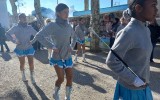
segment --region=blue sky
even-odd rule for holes
[[[65,3],[66,4],[70,7],[71,7],[72,10],[80,11],[84,10],[84,0],[58,0],[60,4],[61,3]],[[19,7],[18,12],[20,11],[22,14],[22,12],[27,14],[27,15],[32,13],[30,12],[34,10],[34,0],[22,0],[20,1],[24,2],[24,6]],[[57,3],[57,0],[41,0],[41,6],[44,7],[52,9],[54,11],[55,8]],[[111,2],[111,0],[100,0],[100,7],[102,8],[109,7]],[[126,4],[127,2],[127,0],[114,0],[114,6],[115,4],[117,5]],[[11,11],[11,7],[9,1],[10,0],[7,0],[7,4],[8,10],[11,14],[12,13]]]

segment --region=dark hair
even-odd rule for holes
[[[67,8],[69,9],[69,7],[65,4],[61,3],[57,5],[55,9],[56,12],[60,12]]]
[[[80,17],[82,18],[79,18],[79,21],[81,21],[85,18]]]
[[[136,6],[138,4],[143,7],[146,0],[128,0],[129,10],[130,8],[130,13],[131,17],[136,17],[135,5]]]
[[[18,16],[18,18],[20,18],[27,15],[24,14],[26,13],[20,13]]]

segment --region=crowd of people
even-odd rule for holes
[[[107,57],[106,62],[107,66],[118,76],[117,84],[115,89],[114,100],[119,100],[120,98],[124,100],[153,100],[152,94],[149,85],[149,72],[150,62],[153,62],[153,52],[158,38],[160,34],[160,26],[157,24],[155,19],[157,11],[156,4],[157,6],[157,0],[131,0],[129,3],[129,8],[123,12],[121,19],[115,17],[114,14],[105,15],[104,19],[100,25],[100,34],[110,37],[110,45],[111,49]],[[54,66],[57,75],[57,79],[55,83],[55,89],[54,87],[53,97],[55,100],[59,100],[59,92],[62,84],[66,74],[66,95],[65,99],[70,100],[71,90],[72,92],[73,70],[73,63],[71,53],[77,43],[77,48],[74,61],[78,63],[77,57],[82,49],[83,62],[87,62],[85,58],[85,36],[90,36],[89,31],[85,25],[85,21],[82,17],[77,21],[75,21],[73,27],[68,23],[69,8],[66,4],[60,3],[55,7],[56,15],[56,19],[54,23],[50,19],[46,19],[44,28],[36,21],[28,24],[26,19],[26,15],[23,13],[18,16],[19,20],[18,24],[14,26],[6,32],[4,28],[0,24],[0,36],[1,52],[4,52],[3,45],[5,45],[7,52],[11,52],[10,51],[6,43],[7,39],[11,41],[16,44],[15,52],[19,60],[20,66],[20,70],[22,74],[22,81],[26,82],[27,80],[25,74],[25,57],[27,57],[30,71],[30,77],[33,84],[37,82],[36,81],[34,75],[34,56],[35,50],[39,50],[43,49],[43,46],[47,48],[49,56],[48,58],[51,65]],[[146,22],[150,22],[148,26]]]

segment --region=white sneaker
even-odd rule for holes
[[[34,76],[34,71],[30,71],[30,75],[31,81],[34,85],[35,82],[36,84]]]

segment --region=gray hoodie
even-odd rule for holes
[[[27,24],[23,26],[20,24],[19,24],[15,26],[10,29],[6,32],[6,37],[14,43],[16,43],[16,40],[19,41],[19,44],[16,45],[16,49],[22,50],[26,50],[30,48],[32,48],[32,44],[31,46],[30,41],[31,36],[36,34],[37,32],[38,31],[34,30],[32,26],[28,25]],[[15,37],[16,38],[13,37],[14,35]]]
[[[57,60],[61,60],[61,59],[65,60],[69,58],[70,56],[71,58],[71,51],[70,53],[69,49],[74,47],[77,39],[76,36],[75,32],[74,31],[71,26],[72,25],[69,25],[66,21],[59,18],[58,19],[57,17],[56,22],[52,22],[50,23],[41,30],[40,31],[35,37],[32,41],[32,43],[34,43],[36,39],[37,40],[43,45],[50,49],[55,48],[57,48],[59,51],[59,53],[54,53],[53,51],[53,55],[52,57]],[[70,42],[70,38],[72,38],[71,45]],[[51,39],[51,40],[49,39],[50,37]]]
[[[87,32],[87,28],[83,25],[80,25],[80,24],[76,26],[75,31],[76,34],[78,39],[83,40],[84,40]]]
[[[126,27],[119,32],[118,33],[116,37],[115,41],[112,47],[112,50],[114,50],[129,66],[144,82],[149,83],[150,73],[150,57],[152,49],[152,46],[150,36],[150,32],[147,26],[142,22],[136,19],[132,18],[131,20]],[[133,85],[134,82],[136,77],[135,75],[131,73],[131,71],[126,68],[125,65],[121,64],[123,63],[115,57],[113,53],[109,52],[108,56],[106,60],[107,65],[109,66],[114,73],[118,75],[118,82],[126,87],[130,89],[142,89],[142,87],[138,87],[138,88]]]

